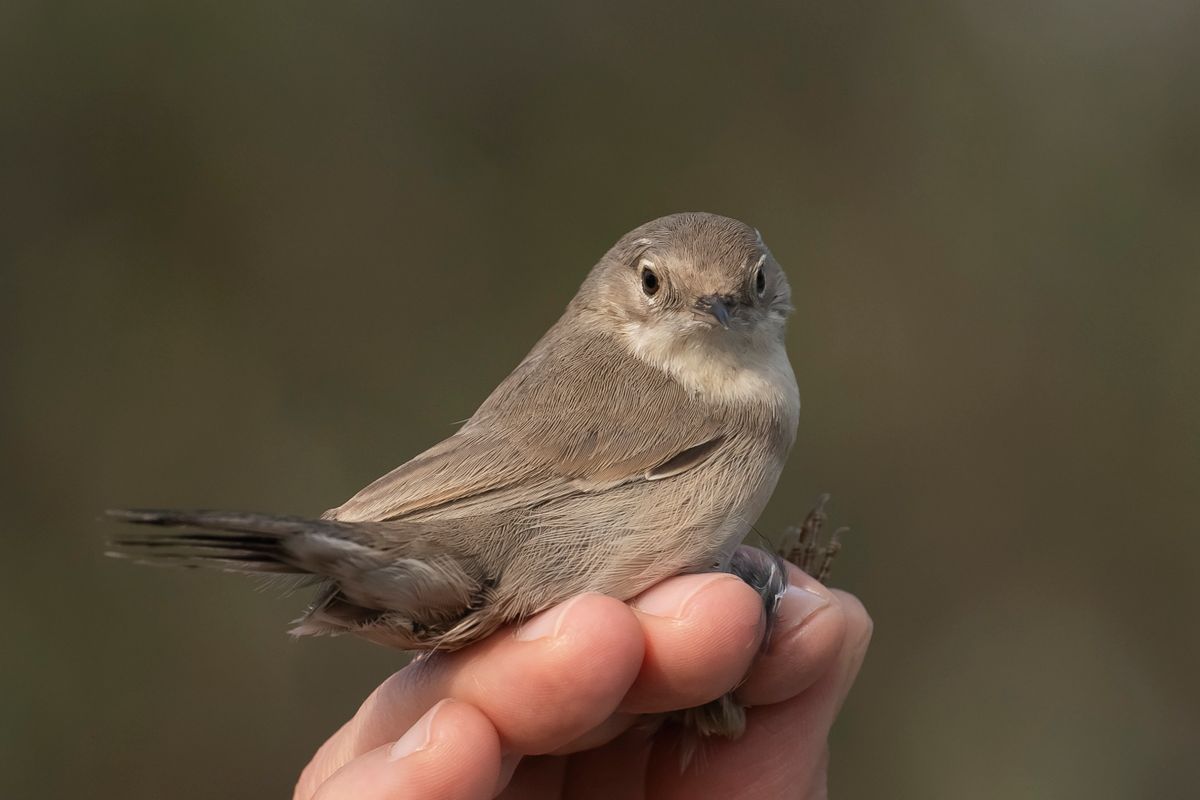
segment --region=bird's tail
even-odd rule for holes
[[[361,548],[366,549],[365,536],[352,525],[332,521],[253,513],[200,510],[116,509],[105,512],[109,518],[129,523],[186,529],[178,531],[119,536],[110,540],[109,556],[134,559],[141,563],[187,567],[209,567],[234,572],[256,574],[301,574],[324,575],[329,573],[328,557]]]
[[[106,515],[122,522],[182,529],[112,538],[108,555],[144,563],[188,567],[206,567],[247,574],[310,576],[323,584],[314,602],[294,632],[303,634],[353,631],[404,648],[429,646],[423,638],[455,622],[479,602],[485,583],[473,560],[448,552],[431,526],[400,521],[356,523],[242,512],[159,510],[110,510]]]

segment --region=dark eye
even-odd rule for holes
[[[764,295],[766,287],[766,281],[764,272],[761,266],[757,270],[755,281],[755,286],[758,297],[760,298]]]
[[[642,289],[647,296],[654,296],[658,291],[660,287],[660,283],[656,274],[650,268],[644,268],[641,275]]]

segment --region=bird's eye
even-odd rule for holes
[[[760,299],[763,297],[766,287],[766,281],[764,272],[761,266],[760,266],[757,271],[755,282],[756,293]]]
[[[641,274],[641,279],[643,292],[648,296],[654,296],[658,291],[660,287],[660,282],[656,274],[650,268],[644,268]]]

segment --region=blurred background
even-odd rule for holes
[[[877,622],[874,645],[835,734],[831,792],[838,798],[1192,798],[1200,779],[1197,489],[1200,447],[1200,10],[1192,1],[638,4],[32,2],[0,4],[0,405],[0,489],[6,573],[0,598],[0,795],[5,797],[254,798],[286,796],[306,759],[403,657],[352,639],[292,641],[284,632],[305,603],[228,576],[143,569],[104,558],[101,510],[112,505],[182,505],[316,514],[455,429],[557,317],[591,265],[623,231],[679,209],[723,212],[759,227],[793,281],[797,309],[788,342],[805,403],[796,450],[759,529],[773,535],[801,517],[820,490],[833,492],[833,521],[854,527],[834,582],[861,595]]]

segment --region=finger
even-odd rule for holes
[[[617,712],[598,725],[592,728],[580,736],[551,751],[550,755],[567,755],[599,747],[611,741],[645,720],[641,715],[621,712]]]
[[[604,722],[615,710],[637,673],[643,654],[643,634],[633,614],[625,604],[599,594],[582,595],[532,618],[519,628],[507,628],[460,652],[434,654],[395,673],[370,696],[353,719],[318,751],[318,771],[335,769],[345,761],[395,738],[437,701],[449,696],[477,707],[493,722],[505,751],[522,755],[549,752]]]
[[[737,692],[738,700],[750,706],[773,704],[795,696],[809,687],[829,668],[840,652],[847,628],[846,614],[836,594],[796,567],[791,567],[790,584],[780,603],[768,645],[756,660]]]
[[[625,712],[654,713],[701,705],[726,693],[741,681],[758,651],[764,629],[763,604],[758,594],[736,576],[718,573],[681,576],[666,580],[631,601],[645,635],[645,654],[640,672],[620,708]]]
[[[857,596],[841,590],[832,590],[846,616],[846,642],[839,660],[839,680],[833,689],[834,700],[828,716],[827,727],[831,727],[859,673],[873,634],[874,623],[862,602]]]
[[[641,713],[653,713],[701,705],[729,691],[742,680],[746,670],[759,649],[764,623],[761,598],[741,580],[727,573],[681,576],[664,581],[631,601],[645,635],[645,654],[639,674],[621,706],[621,711],[580,737],[554,750],[555,754],[568,754],[593,749],[614,739],[639,722]]]
[[[450,800],[485,800],[494,794],[500,773],[500,742],[496,731],[488,719],[478,710],[465,703],[446,700],[435,705],[395,742],[380,746],[346,764],[317,788],[312,800],[398,800],[417,797],[435,797]],[[297,788],[296,798],[311,796]]]
[[[664,736],[655,746],[648,769],[646,796],[660,798],[752,798],[783,796],[824,798],[828,760],[827,741],[831,725],[857,674],[870,639],[872,624],[858,599],[841,591],[833,594],[845,614],[845,636],[835,659],[810,688],[785,702],[749,709],[745,736],[737,740],[706,739],[702,755],[694,760],[687,770],[680,774],[677,735]]]

